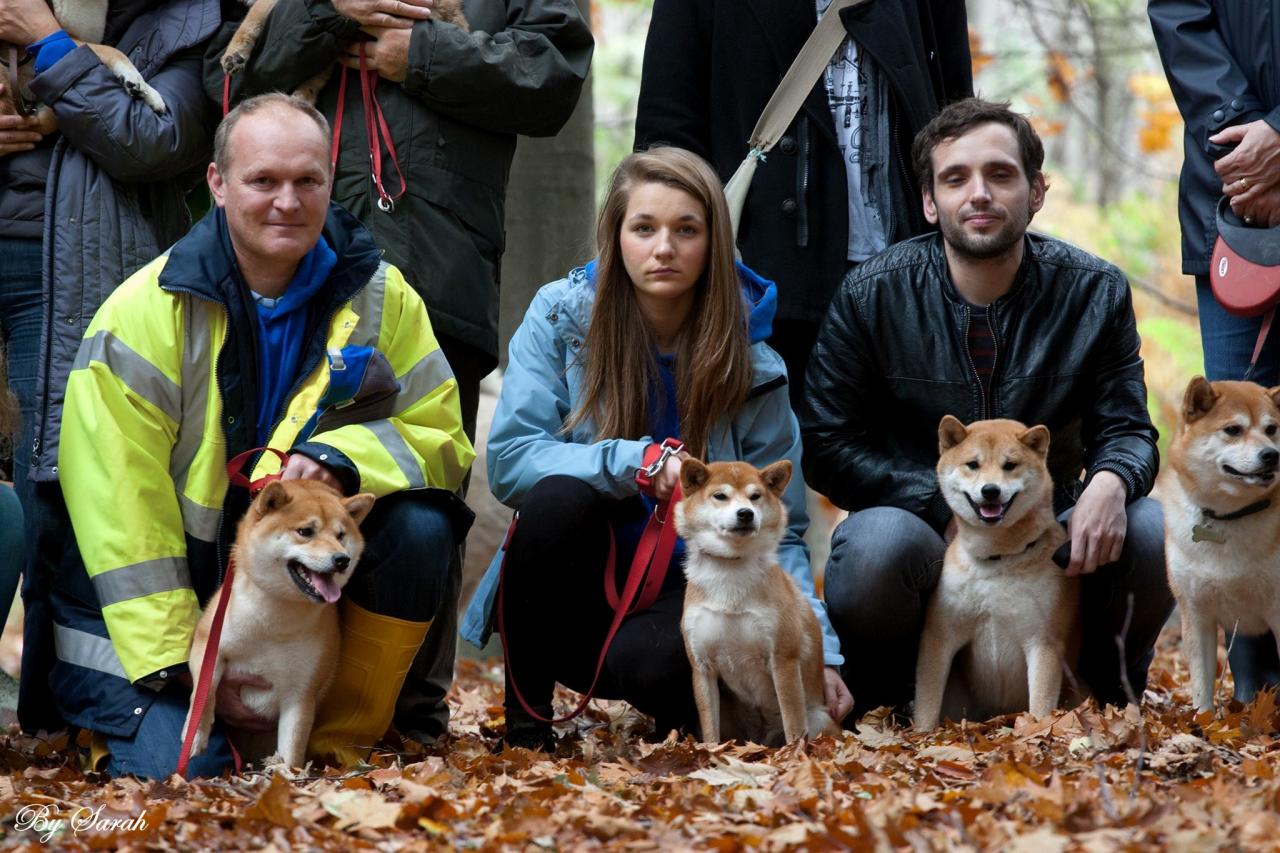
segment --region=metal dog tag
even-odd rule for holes
[[[1208,524],[1195,524],[1192,529],[1192,542],[1204,542],[1225,543],[1226,538],[1223,532]]]

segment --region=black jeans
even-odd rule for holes
[[[646,512],[638,498],[620,501],[602,495],[584,483],[568,476],[551,476],[537,483],[522,503],[518,525],[507,552],[501,599],[507,640],[507,720],[523,716],[510,682],[514,678],[524,698],[541,715],[548,716],[555,681],[581,692],[589,689],[600,651],[614,614],[604,594],[603,579],[609,543],[608,524],[642,518]],[[659,733],[673,728],[695,731],[697,716],[692,693],[692,676],[679,628],[685,584],[681,567],[672,564],[654,606],[625,618],[608,652],[595,695],[601,698],[622,699],[655,718]],[[632,555],[620,544],[616,558],[616,581],[624,584]]]
[[[854,717],[881,705],[904,707],[913,699],[918,648],[928,601],[940,576],[945,545],[939,533],[914,514],[894,507],[877,507],[855,513],[837,527],[825,576],[825,598],[832,624],[840,638],[846,661],[842,674],[855,699]],[[1128,528],[1120,560],[1082,578],[1080,615],[1083,641],[1075,677],[1101,703],[1124,705],[1127,700],[1115,637],[1121,633],[1132,594],[1133,612],[1124,638],[1125,672],[1134,695],[1141,700],[1158,635],[1175,605],[1165,577],[1162,509],[1157,501],[1143,497],[1128,505]]]

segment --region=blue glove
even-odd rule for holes
[[[37,75],[42,73],[76,48],[76,44],[69,34],[64,30],[59,30],[26,47],[27,52],[34,56],[34,70]]]

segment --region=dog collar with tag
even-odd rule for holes
[[[1192,542],[1204,542],[1225,543],[1226,539],[1225,533],[1214,525],[1214,521],[1224,522],[1237,520],[1262,511],[1270,507],[1271,501],[1268,497],[1233,512],[1220,514],[1209,508],[1201,508],[1202,521],[1192,526]]]
[[[1008,554],[997,554],[984,557],[982,558],[987,561],[998,561],[1004,558],[1021,556],[1032,550],[1044,537],[1043,534],[1030,541],[1022,551]]]

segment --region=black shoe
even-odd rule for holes
[[[514,707],[508,706],[505,711],[506,729],[502,742],[508,747],[521,748],[550,753],[554,753],[557,740],[551,724],[536,719],[518,705]],[[551,706],[534,706],[535,713],[550,720],[554,715]]]

